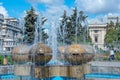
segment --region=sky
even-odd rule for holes
[[[74,7],[77,7],[78,11],[84,11],[84,12],[88,17],[89,20],[102,18],[103,17],[110,15],[114,15],[119,16],[120,14],[120,0],[0,0],[0,13],[4,15],[6,17],[11,17],[20,18],[25,16],[25,12],[30,9],[31,5],[32,6],[36,9],[35,10],[41,13],[41,15],[47,17],[49,20],[60,17],[63,13],[64,10],[66,10],[68,15],[72,14],[72,9],[73,11]]]

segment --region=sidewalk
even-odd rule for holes
[[[111,67],[120,67],[120,62],[108,61],[94,61],[87,63],[90,64],[93,66],[98,66]]]

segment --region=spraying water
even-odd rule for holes
[[[35,38],[34,43],[36,43],[41,42],[41,38],[42,38],[41,34],[42,22],[42,17],[39,15],[38,14],[37,20],[35,24]]]
[[[53,21],[51,24],[50,34],[49,38],[50,36],[49,43],[51,47],[53,52],[52,53],[53,56],[52,59],[48,64],[51,65],[63,65],[63,63],[57,60],[58,51],[57,48],[58,47],[57,42],[57,26]]]

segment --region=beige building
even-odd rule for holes
[[[106,50],[106,48],[104,44],[104,40],[106,32],[106,27],[108,22],[109,24],[111,21],[115,23],[118,22],[120,22],[119,19],[120,21],[120,17],[114,16],[107,16],[105,20],[103,17],[103,21],[101,21],[97,20],[97,19],[90,22],[89,23],[89,30],[90,36],[94,45],[94,47],[102,48],[100,49]]]
[[[5,51],[11,51],[13,48],[14,47],[17,45],[17,35],[19,35],[21,30],[21,28],[19,26],[19,20],[15,18],[4,18],[4,17],[1,13],[0,16],[0,50]]]
[[[100,48],[104,50],[105,48],[104,44],[104,40],[106,32],[106,28],[107,24],[106,23],[102,23],[97,21],[93,23],[90,23],[89,26],[89,30],[90,36],[92,40],[93,44],[95,48]]]

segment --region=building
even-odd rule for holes
[[[120,21],[120,17],[116,16],[109,16],[107,17],[107,21],[109,24],[112,20],[113,23],[120,22],[119,19]]]
[[[21,28],[19,26],[19,20],[15,18],[4,18],[4,17],[1,13],[0,15],[0,49],[3,51],[11,51],[13,48],[14,47],[18,44],[17,43],[18,39],[17,41],[17,35],[19,35],[21,31]]]
[[[106,50],[106,47],[104,43],[105,33],[106,35],[106,27],[108,22],[109,24],[112,20],[113,23],[120,22],[120,17],[116,16],[107,16],[105,19],[104,17],[102,21],[96,20],[94,20],[88,23],[90,24],[87,26],[89,26],[89,30],[90,36],[95,47],[100,48],[104,50]]]
[[[100,48],[104,50],[105,48],[104,43],[104,39],[106,32],[106,28],[107,24],[103,23],[105,24],[102,23],[97,22],[89,24],[89,33],[95,48]]]
[[[0,29],[2,26],[4,21],[4,17],[1,13],[0,15]],[[2,37],[0,35],[0,50],[2,50]],[[1,34],[1,33],[0,32],[0,34]]]

